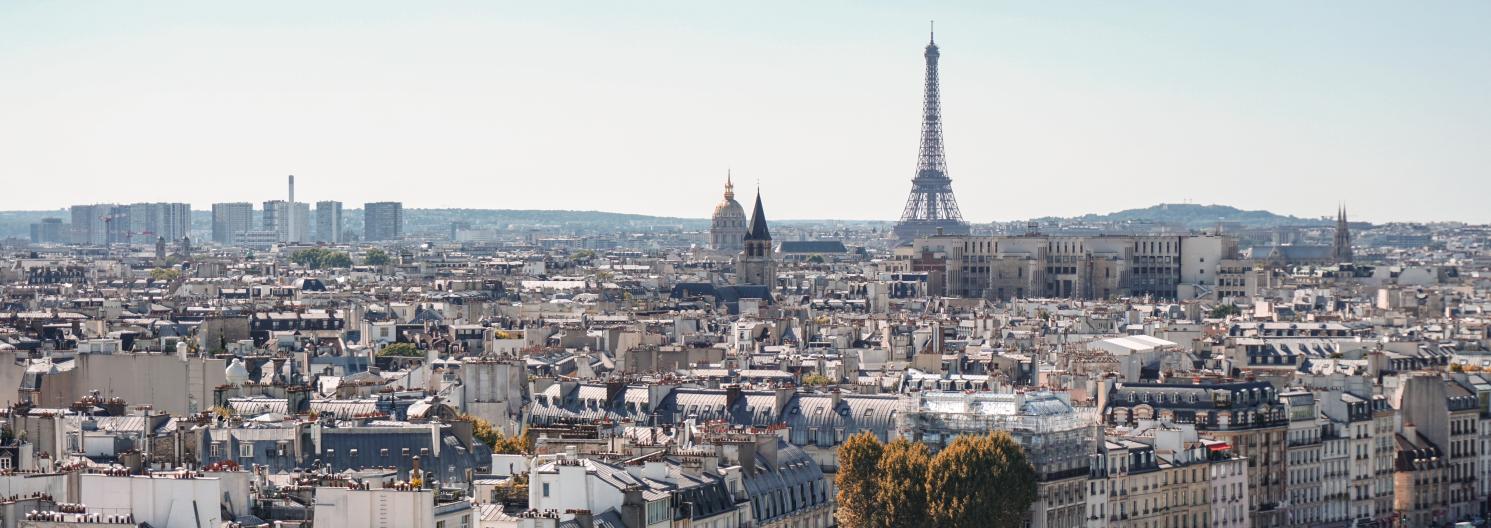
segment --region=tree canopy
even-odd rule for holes
[[[387,265],[390,261],[389,255],[384,250],[376,248],[367,250],[365,257],[365,264],[372,266],[380,266]]]
[[[473,425],[473,437],[492,448],[493,453],[500,454],[523,454],[529,452],[529,436],[526,430],[517,436],[508,438],[499,430],[483,419],[468,415],[462,415],[462,419],[470,421]]]
[[[149,271],[149,277],[155,281],[171,281],[180,277],[182,271],[171,268],[156,268]]]
[[[1241,313],[1241,309],[1235,304],[1226,304],[1214,307],[1210,312],[1210,317],[1219,319],[1242,314]]]
[[[417,348],[414,344],[406,342],[396,342],[385,346],[377,352],[378,356],[419,357],[424,357],[425,353]]]
[[[825,386],[834,383],[833,379],[827,376],[819,374],[809,374],[802,377],[802,384],[810,386]]]
[[[884,450],[883,445],[872,433],[866,431],[850,436],[838,449],[838,471],[835,478],[837,509],[835,515],[840,526],[846,528],[869,528],[877,510],[877,469]]]
[[[928,493],[926,479],[931,456],[925,444],[898,439],[886,445],[877,467],[876,501],[879,511],[872,523],[878,528],[919,528],[926,524],[928,509]]]
[[[851,436],[839,449],[839,471],[836,477],[838,509],[835,517],[842,528],[905,528],[931,526],[937,528],[959,528],[1019,526],[1036,497],[1037,475],[1017,442],[1004,431],[980,436],[960,436],[933,457],[925,444],[899,439],[887,445],[868,432]]]
[[[983,436],[960,436],[935,456],[929,464],[926,481],[929,511],[933,526],[940,528],[960,528],[978,526],[1018,526],[1036,496],[1037,479],[1034,470],[1016,441],[1005,432],[996,432]]]
[[[353,264],[347,253],[323,248],[312,248],[295,252],[290,259],[294,263],[306,266],[312,269],[335,268],[347,268]]]

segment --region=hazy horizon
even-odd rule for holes
[[[636,215],[672,219],[695,221],[709,221],[709,214],[691,216],[652,215],[641,213],[587,209],[531,209],[452,207],[421,207],[404,204],[404,209],[429,210],[470,210],[526,212],[561,212]],[[894,218],[818,218],[776,217],[767,212],[770,222],[867,222],[893,223],[898,220]],[[1090,215],[1101,216],[1126,212],[1133,209],[1179,205],[1193,205],[1205,207],[1218,206],[1228,206],[1226,204],[1172,203],[1156,203],[1149,206],[1122,210],[1086,212],[1057,218],[1073,218]],[[0,214],[26,214],[31,215],[51,213],[60,213],[64,218],[69,211],[67,207],[53,209],[0,209]],[[1017,219],[998,219],[973,223],[980,224],[1003,223],[1016,223],[1039,218],[1052,218],[1051,214]],[[1263,211],[1284,216],[1293,216],[1301,220],[1334,220],[1334,215],[1320,215],[1310,216],[1290,215],[1267,210]],[[211,213],[211,204],[201,205],[191,204],[193,213]],[[365,204],[343,203],[343,211],[362,211]],[[262,203],[251,202],[256,213],[262,211]],[[1255,212],[1259,210],[1237,209],[1241,212]],[[314,202],[310,202],[312,215],[314,213]],[[1396,222],[1397,220],[1388,219],[1380,222]],[[1352,222],[1364,221],[1353,217]]]
[[[206,209],[215,202],[283,199],[286,174],[296,174],[298,200],[401,201],[409,208],[585,210],[686,218],[708,217],[732,169],[740,201],[748,204],[759,181],[769,219],[893,220],[899,216],[915,165],[927,20],[937,19],[949,172],[965,219],[977,223],[1101,213],[1190,201],[1318,219],[1345,201],[1355,221],[1491,221],[1482,197],[1491,192],[1491,31],[1491,2],[1449,1],[1427,4],[1364,2],[1201,4],[1178,2],[1026,4],[971,2],[924,6],[770,3],[719,6],[682,2],[541,4],[330,2],[87,4],[13,1],[0,8],[0,174],[17,200],[0,209],[50,211],[81,203],[171,201]]]

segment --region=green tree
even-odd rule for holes
[[[155,281],[171,281],[179,278],[181,274],[180,270],[169,268],[157,268],[149,270],[149,278]]]
[[[838,471],[835,477],[837,509],[835,515],[840,528],[874,528],[873,520],[879,513],[877,502],[877,474],[884,447],[872,433],[865,431],[848,437],[838,450]]]
[[[419,350],[414,344],[406,342],[396,342],[385,346],[376,353],[381,357],[387,356],[408,357],[412,357],[416,358],[425,356],[424,351]]]
[[[1036,473],[1020,447],[1008,433],[1001,431],[982,436],[959,436],[931,460],[925,481],[930,525],[939,528],[965,528],[979,526],[1011,527],[1019,526],[1030,506],[1036,499]]]
[[[306,266],[313,269],[350,267],[352,263],[351,258],[344,252],[331,250],[323,248],[312,248],[299,251],[293,254],[290,260],[295,263]]]
[[[365,264],[372,266],[382,266],[387,265],[390,261],[389,255],[384,250],[376,248],[374,248],[367,251],[365,257]]]
[[[1227,304],[1214,307],[1210,312],[1210,317],[1219,319],[1242,314],[1241,313],[1241,308],[1234,304]]]
[[[872,523],[877,528],[919,528],[926,525],[928,503],[926,481],[931,457],[925,444],[904,439],[898,439],[885,446],[876,471],[876,510]]]
[[[833,379],[827,376],[819,374],[808,374],[802,378],[802,384],[810,386],[825,386],[834,383]]]
[[[352,261],[350,257],[346,252],[338,251],[334,251],[329,253],[323,262],[323,267],[332,268],[347,268],[351,267]]]
[[[313,268],[318,267],[320,257],[324,250],[317,248],[298,251],[291,255],[290,260],[293,263]]]

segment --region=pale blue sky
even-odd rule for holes
[[[1342,200],[1363,220],[1491,220],[1491,2],[1480,0],[1415,2],[968,2],[935,4],[879,2],[76,2],[0,1],[0,170],[9,198],[0,209],[44,209],[94,201],[253,201],[281,198],[286,174],[297,174],[300,200],[403,201],[410,207],[589,209],[694,217],[708,216],[730,167],[747,198],[759,179],[771,218],[895,219],[900,213],[915,167],[926,20],[936,19],[942,55],[945,126],[950,171],[965,217],[982,221],[1100,212],[1188,200],[1310,216],[1330,215]]]

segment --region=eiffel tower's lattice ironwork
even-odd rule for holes
[[[912,181],[913,187],[900,220],[894,228],[894,234],[903,242],[913,238],[938,234],[959,235],[969,233],[969,226],[962,219],[947,171],[943,142],[938,73],[939,50],[935,43],[935,34],[925,49],[926,71],[921,140],[917,171]]]

